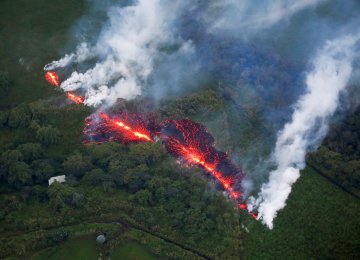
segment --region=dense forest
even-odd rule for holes
[[[316,168],[336,183],[346,190],[354,194],[359,198],[360,196],[360,108],[359,108],[346,117],[344,121],[335,123],[334,123],[332,128],[331,128],[327,137],[324,141],[322,146],[314,153],[309,154],[308,159],[308,163],[312,166]]]
[[[219,192],[210,187],[207,179],[201,176],[201,171],[180,166],[165,151],[161,143],[128,145],[110,143],[99,145],[82,145],[82,132],[83,122],[74,122],[74,117],[83,117],[89,112],[87,108],[71,105],[59,108],[57,104],[63,97],[53,101],[41,100],[16,106],[1,113],[2,122],[1,131],[3,136],[1,150],[1,201],[0,226],[2,233],[12,235],[23,231],[34,235],[25,237],[20,251],[17,239],[1,239],[2,256],[21,255],[64,242],[76,233],[70,229],[63,228],[81,223],[122,223],[121,230],[100,226],[96,231],[114,238],[102,250],[106,255],[117,245],[119,237],[125,238],[129,228],[174,241],[189,250],[169,251],[164,247],[155,246],[158,254],[174,258],[181,258],[187,253],[189,258],[198,257],[232,259],[244,255],[243,228],[249,217],[241,215],[231,203]],[[358,170],[345,166],[349,159],[356,162],[355,157],[346,157],[346,153],[339,149],[339,153],[329,150],[340,142],[347,142],[341,136],[337,140],[331,139],[333,131],[357,131],[353,126],[346,128],[348,120],[342,125],[334,127],[324,144],[316,153],[309,156],[309,162],[315,165],[319,171],[324,172],[340,186],[356,194],[358,186],[356,183]],[[171,116],[181,118],[185,117],[208,116],[224,109],[224,100],[213,91],[207,91],[168,102],[164,102],[157,113],[164,117]],[[138,109],[148,103],[141,100],[118,104],[123,109]],[[66,174],[66,184],[55,183],[48,187],[48,179],[53,176]],[[343,174],[339,174],[333,169],[341,169]],[[350,120],[357,114],[349,116]],[[41,235],[36,232],[43,230]]]
[[[75,105],[67,100],[59,89],[53,89],[44,80],[43,65],[57,58],[70,39],[68,32],[75,21],[84,14],[86,1],[63,0],[61,4],[43,0],[0,0],[0,239],[0,259],[119,259],[240,259],[360,259],[360,224],[357,217],[360,213],[360,112],[360,107],[341,121],[333,123],[323,144],[306,158],[308,166],[301,174],[300,180],[296,183],[284,209],[280,211],[271,230],[242,211],[213,184],[200,169],[185,167],[167,154],[161,141],[126,145],[112,142],[100,145],[84,143],[84,119],[94,112],[90,107]],[[279,59],[277,67],[265,63],[267,58],[260,55],[262,67],[250,59],[242,65],[255,67],[241,76],[251,78],[260,74],[264,80],[273,77],[271,85],[274,89],[270,97],[264,95],[254,101],[252,85],[232,85],[227,82],[228,75],[224,73],[222,82],[207,82],[194,93],[162,100],[157,103],[141,98],[130,101],[119,100],[113,109],[134,112],[149,112],[160,120],[171,118],[190,118],[205,125],[216,140],[217,149],[228,152],[233,160],[251,174],[258,174],[255,162],[242,155],[254,154],[256,159],[271,151],[271,144],[263,142],[284,123],[278,122],[274,129],[263,123],[263,108],[259,104],[266,100],[281,104],[280,110],[298,95],[287,88],[288,74],[285,70],[290,64]],[[225,62],[237,52],[229,47],[226,51],[217,46],[217,60],[225,72],[234,71],[239,74],[241,69]],[[66,182],[49,185],[48,178],[66,174]],[[106,234],[106,241],[103,245],[95,242],[96,236]],[[133,256],[126,255],[129,244],[136,249]],[[120,248],[120,257],[111,257]],[[85,251],[84,255],[76,256],[77,251]],[[242,52],[251,56],[249,49]],[[246,47],[233,45],[234,49]],[[255,88],[263,88],[260,83]]]
[[[150,232],[159,233],[191,248],[195,248],[209,257],[231,258],[240,255],[241,244],[239,222],[237,212],[221,193],[216,192],[208,187],[206,180],[197,177],[193,170],[181,167],[167,155],[161,143],[129,145],[110,143],[99,145],[82,145],[81,138],[82,121],[78,124],[77,143],[70,145],[68,137],[63,129],[59,129],[53,125],[54,119],[58,122],[66,121],[66,112],[76,112],[82,114],[88,109],[72,105],[58,110],[54,104],[42,101],[17,106],[7,112],[2,112],[2,133],[15,134],[15,139],[8,143],[3,139],[1,158],[1,189],[3,193],[1,203],[1,228],[3,233],[36,230],[40,227],[44,229],[75,224],[104,215],[104,219],[113,217],[113,221],[126,221],[139,228]],[[198,104],[206,102],[211,105],[206,110],[216,109],[218,102],[213,102],[214,94],[208,93],[179,101],[178,106],[166,110],[175,113],[193,113],[206,107]],[[39,248],[44,246],[43,241],[25,243],[23,251],[18,251],[17,243],[2,241],[2,256],[22,253]],[[66,184],[55,183],[48,187],[48,179],[53,176],[66,174]],[[55,233],[46,244],[48,246],[66,239],[68,235]],[[20,213],[32,207],[48,208],[52,210],[35,212],[25,217]],[[118,219],[114,213],[120,210],[124,220]],[[130,102],[127,107],[135,107]],[[73,152],[67,154],[68,148]]]

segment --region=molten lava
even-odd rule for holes
[[[87,138],[86,143],[91,142],[95,143],[116,142],[126,144],[130,143],[149,142],[154,142],[153,137],[157,135],[163,142],[167,151],[180,162],[190,166],[195,166],[204,170],[208,177],[212,179],[227,193],[229,197],[238,203],[238,208],[249,213],[253,218],[257,219],[257,214],[248,211],[243,192],[242,185],[242,181],[245,176],[241,169],[235,166],[228,157],[226,153],[217,150],[214,146],[214,139],[204,126],[188,119],[182,120],[168,120],[164,121],[159,125],[151,127],[149,123],[140,116],[123,112],[118,113],[115,117],[103,112],[91,116],[86,119],[84,133]]]
[[[54,72],[50,71],[52,72],[47,72],[45,75],[46,80],[51,84],[57,86],[58,88],[60,84],[59,81],[58,75]],[[73,101],[74,103],[79,104],[83,104],[85,100],[84,97],[76,95],[75,93],[71,92],[66,92],[66,94],[67,98]]]
[[[203,169],[215,179],[229,195],[232,199],[241,200],[243,194],[241,186],[241,182],[244,177],[243,172],[232,164],[227,155],[228,154],[218,151],[214,146],[214,139],[207,131],[205,127],[188,119],[183,120],[166,120],[161,124],[162,128],[160,136],[164,143],[167,150],[172,156],[189,165],[194,165]]]
[[[153,136],[159,136],[162,140],[169,154],[186,164],[196,166],[202,169],[212,177],[233,200],[237,201],[239,209],[243,210],[249,213],[253,218],[257,219],[257,214],[249,211],[245,202],[241,183],[245,175],[240,168],[237,167],[231,162],[226,153],[219,151],[214,147],[214,139],[204,126],[188,119],[182,120],[167,120],[158,125],[154,123],[147,123],[140,116],[132,114],[130,118],[128,113],[121,113],[114,118],[105,113],[100,113],[88,117],[85,121],[84,133],[86,137],[85,143],[93,142],[97,143],[114,142],[125,143],[154,142]],[[45,75],[46,80],[51,84],[60,87],[58,75],[54,72],[47,72]],[[85,98],[72,92],[66,92],[67,98],[78,104],[84,104]]]
[[[243,210],[247,210],[247,204],[245,203],[240,203],[239,206],[239,208]]]
[[[249,212],[250,216],[254,218],[255,219],[257,219],[258,215],[257,213]]]
[[[59,80],[58,75],[54,72],[47,72],[45,75],[45,79],[51,84],[56,86],[59,87]]]
[[[66,92],[66,94],[67,98],[74,102],[74,103],[79,104],[83,104],[85,100],[84,97],[80,96],[77,95],[72,92]]]
[[[91,116],[86,119],[86,126],[84,132],[90,142],[100,143],[109,142],[129,143],[138,142],[154,142],[150,133],[147,129],[144,121],[141,117],[134,115],[130,118],[129,118],[127,113],[123,113],[115,118],[110,117],[107,113],[101,113],[97,116]]]

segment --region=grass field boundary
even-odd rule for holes
[[[312,164],[308,162],[307,161],[307,166],[311,168],[313,170],[318,174],[334,185],[341,189],[343,191],[347,193],[357,199],[360,199],[360,196],[359,196],[352,192],[346,189],[342,186],[336,182],[331,178],[325,174],[324,174],[322,170]]]
[[[74,223],[67,225],[54,226],[46,228],[40,230],[25,232],[24,233],[16,232],[15,234],[7,236],[7,239],[11,239],[11,237],[16,237],[29,235],[33,233],[44,232],[48,232],[62,228],[68,228],[75,227],[82,224],[86,224],[88,225],[95,224],[99,224],[120,225],[126,229],[131,228],[148,234],[164,241],[167,243],[171,244],[189,252],[203,259],[213,259],[213,258],[198,250],[191,247],[191,246],[180,243],[166,236],[150,230],[132,221],[126,221],[119,218],[115,219],[111,218],[106,219],[106,215],[102,218],[94,218],[75,224]],[[2,255],[2,257],[11,257],[11,255]],[[38,249],[41,250],[48,248],[49,247]]]

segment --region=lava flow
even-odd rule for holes
[[[45,74],[45,78],[49,83],[58,87],[60,86],[60,83],[58,75],[54,72],[50,71],[52,72],[48,72]],[[83,104],[85,100],[83,96],[76,95],[74,92],[66,92],[66,94],[67,98],[77,104]]]
[[[126,144],[130,143],[149,142],[154,142],[153,136],[159,136],[162,140],[169,154],[176,158],[181,162],[192,166],[196,166],[202,169],[210,175],[222,188],[227,193],[229,197],[238,202],[238,208],[249,213],[253,218],[257,219],[257,214],[249,211],[245,202],[241,183],[245,175],[240,168],[237,167],[231,162],[226,153],[219,151],[214,147],[214,139],[204,126],[188,119],[180,120],[169,120],[163,121],[160,125],[147,123],[138,115],[133,114],[130,116],[125,112],[120,113],[114,118],[103,112],[88,117],[85,121],[84,133],[86,138],[84,143],[95,143],[116,142]],[[49,83],[58,87],[60,86],[58,75],[54,72],[46,72],[45,77]],[[85,98],[77,95],[73,92],[66,92],[67,98],[78,104],[84,104]]]
[[[50,72],[52,71],[48,72],[45,74],[45,78],[49,83],[58,87],[59,87],[59,80],[58,75],[54,72]]]
[[[162,140],[167,151],[174,157],[184,164],[201,168],[227,193],[229,197],[238,203],[238,208],[247,212],[254,218],[257,219],[257,214],[249,211],[246,205],[242,186],[242,181],[245,176],[242,170],[233,164],[226,153],[217,150],[214,146],[214,139],[204,126],[188,119],[180,120],[165,120],[153,129],[155,134],[151,134],[151,128],[139,115],[124,113],[119,113],[116,117],[112,117],[103,112],[91,116],[86,119],[84,133],[87,138],[84,143],[95,143],[99,144],[107,142],[116,142],[125,144],[129,143],[150,142],[154,142],[152,137],[156,135]]]
[[[85,100],[84,97],[76,95],[75,93],[71,92],[66,92],[66,94],[67,98],[77,104],[83,104]]]
[[[188,119],[182,120],[166,120],[161,125],[162,130],[160,136],[164,143],[167,150],[172,156],[189,165],[194,165],[203,169],[215,179],[229,195],[233,199],[239,201],[243,200],[243,194],[241,186],[241,182],[245,175],[241,170],[231,163],[226,153],[218,151],[214,146],[214,140],[211,134],[208,133],[205,127]]]
[[[127,113],[123,113],[113,118],[105,113],[101,113],[98,115],[94,115],[87,118],[86,121],[84,132],[87,139],[85,142],[93,142],[97,143],[112,142],[126,143],[141,142],[153,142],[152,136],[146,127],[146,124],[142,118],[136,115],[129,117]]]

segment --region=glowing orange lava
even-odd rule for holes
[[[102,113],[87,117],[85,123],[84,133],[87,138],[83,143],[95,143],[99,144],[107,142],[118,142],[123,144],[145,142],[154,142],[153,137],[158,136],[163,142],[167,151],[181,162],[188,165],[200,167],[209,174],[207,176],[221,184],[223,190],[234,200],[238,203],[238,208],[247,212],[255,219],[257,219],[257,213],[249,212],[245,200],[241,183],[245,175],[240,168],[236,167],[230,160],[227,154],[216,149],[214,145],[214,139],[204,126],[188,119],[180,120],[166,120],[159,124],[151,124],[141,116],[133,114],[130,116],[125,112],[112,117],[105,113]],[[53,70],[45,73],[45,79],[51,84],[59,87],[60,83],[58,75]],[[72,92],[66,92],[67,98],[77,104],[84,104],[85,98]]]
[[[247,210],[247,204],[245,203],[240,203],[239,206],[239,208],[243,210]]]
[[[221,183],[223,187],[230,195],[233,199],[237,199],[240,197],[239,196],[238,192],[234,191],[232,187],[231,186],[234,182],[232,178],[230,177],[226,177],[222,176],[222,173],[216,170],[217,162],[216,162],[212,164],[208,163],[199,155],[195,152],[191,152],[191,150],[196,150],[191,148],[188,149],[180,144],[178,144],[180,148],[183,152],[183,158],[190,164],[192,164],[200,166],[206,169],[207,173],[208,172]]]
[[[51,84],[56,86],[59,87],[59,80],[58,75],[54,72],[47,72],[45,75],[45,79]]]
[[[257,219],[258,215],[257,213],[249,212],[250,216],[254,218],[255,219]]]
[[[207,132],[206,128],[202,125],[194,122],[188,119],[183,120],[167,120],[161,123],[162,129],[160,137],[163,141],[168,152],[182,163],[199,167],[203,169],[221,184],[222,188],[226,191],[231,198],[237,201],[241,201],[243,198],[243,192],[240,184],[245,174],[231,162],[228,157],[227,154],[217,150],[214,146],[214,139],[211,134]]]
[[[104,112],[86,118],[84,133],[88,139],[83,142],[88,143],[90,142],[99,144],[107,142],[118,142],[123,144],[145,142],[154,142],[153,136],[157,135],[163,142],[167,151],[181,163],[190,166],[194,166],[203,169],[206,176],[214,180],[231,199],[237,202],[239,209],[248,212],[253,218],[257,218],[256,213],[249,212],[245,201],[243,190],[241,183],[245,175],[243,171],[231,162],[226,153],[217,150],[214,145],[214,139],[204,126],[188,119],[178,120],[166,120],[154,127],[150,126],[148,121],[139,115],[122,112],[113,117]]]
[[[145,130],[138,129],[134,129],[119,119],[114,119],[110,118],[107,114],[103,113],[100,114],[100,115],[103,120],[109,125],[113,128],[115,127],[116,128],[122,132],[124,132],[128,135],[131,135],[136,138],[134,139],[141,140],[151,142],[153,142],[153,139],[152,139],[150,134]]]
[[[80,96],[77,95],[72,92],[67,92],[66,94],[67,98],[73,101],[74,103],[79,104],[83,104],[84,102],[84,97]]]

